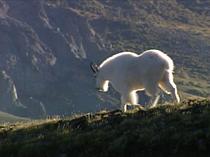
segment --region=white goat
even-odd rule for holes
[[[158,50],[148,50],[139,55],[135,53],[129,52],[122,52],[114,55],[108,58],[104,61],[98,66],[95,64],[91,64],[91,68],[96,74],[96,86],[98,90],[104,92],[108,91],[108,86],[110,82],[114,89],[120,93],[121,97],[121,102],[122,108],[126,113],[127,109],[127,105],[138,105],[138,97],[135,91],[145,90],[147,95],[152,96],[151,102],[149,106],[151,107],[155,107],[158,101],[159,97],[159,87],[166,93],[172,95],[173,99],[179,103],[180,101],[179,95],[177,93],[177,88],[173,80],[173,75],[174,65],[172,59],[164,53]]]

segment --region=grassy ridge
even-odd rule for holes
[[[25,121],[29,120],[26,118],[15,116],[11,114],[3,112],[0,111],[0,124],[4,123],[8,123],[9,121],[9,123],[14,122],[21,121]]]
[[[88,114],[75,117],[58,118],[39,121],[32,121],[29,123],[21,123],[8,126],[1,126],[0,133],[0,154],[3,156],[32,156],[73,156],[77,157],[90,156],[140,156],[155,156],[182,156],[186,156],[209,155],[208,150],[210,147],[210,100],[187,100],[178,105],[167,105],[146,111],[133,111],[129,113],[123,113],[119,111],[108,112],[104,112],[93,114]]]

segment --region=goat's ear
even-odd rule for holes
[[[98,66],[98,65],[94,63],[90,63],[90,67],[93,72],[96,73],[99,71]]]

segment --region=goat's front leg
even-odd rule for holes
[[[124,104],[123,108],[124,112],[127,112],[128,106],[127,104]]]
[[[145,110],[145,109],[142,105],[138,104],[132,104],[133,109],[137,109],[136,108],[141,110]]]
[[[125,96],[121,96],[121,110],[125,112],[127,112],[127,102],[128,104],[127,100]]]
[[[153,96],[150,101],[150,103],[146,106],[147,110],[148,108],[152,108],[156,107],[158,102],[160,98],[160,95],[156,95],[158,96]]]

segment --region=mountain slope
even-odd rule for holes
[[[57,118],[39,121],[32,121],[29,123],[21,123],[10,126],[2,126],[0,130],[0,138],[1,142],[0,147],[0,154],[4,156],[40,156],[74,156],[72,157],[99,156],[103,157],[110,156],[174,156],[209,156],[210,138],[210,100],[199,100],[193,99],[191,100],[187,100],[178,105],[168,105],[146,111],[133,111],[129,113],[123,113],[119,111],[103,112],[92,114],[81,115],[76,117],[67,117],[60,119]]]
[[[176,66],[175,72],[176,82],[182,98],[189,96],[209,97],[210,93],[210,64],[209,59],[210,55],[209,51],[210,45],[210,17],[208,8],[210,7],[208,1],[202,1],[192,0],[190,3],[179,0],[162,0],[158,1],[154,0],[146,1],[148,0],[117,0],[113,1],[107,0],[102,1],[96,0],[86,1],[80,0],[76,1],[64,0],[29,0],[20,0],[16,1],[10,0],[0,0],[0,71],[5,73],[10,79],[9,83],[3,87],[0,96],[6,99],[1,99],[0,106],[0,111],[11,113],[20,116],[24,116],[36,118],[44,117],[48,115],[67,115],[80,112],[84,112],[97,111],[104,108],[117,108],[119,101],[119,95],[112,90],[108,95],[95,92],[95,80],[89,68],[89,63],[94,62],[99,63],[109,56],[122,51],[132,51],[140,53],[147,49],[159,49],[165,52],[173,58]],[[15,100],[12,96],[15,92],[17,96]],[[16,92],[12,91],[14,88]]]
[[[21,122],[29,120],[29,119],[22,117],[18,117],[7,113],[3,112],[0,111],[0,124],[5,123],[9,123],[7,122],[12,123],[20,121]]]

